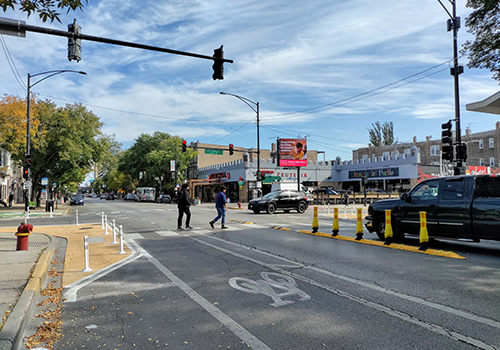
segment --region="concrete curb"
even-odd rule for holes
[[[23,336],[24,330],[29,320],[35,304],[37,295],[38,295],[46,279],[54,249],[49,246],[40,256],[36,264],[32,274],[20,297],[6,321],[0,333],[0,350],[20,349],[23,344]]]

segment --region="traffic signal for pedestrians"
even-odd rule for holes
[[[442,151],[442,159],[446,160],[453,161],[453,145],[452,132],[451,130],[452,126],[452,122],[450,119],[447,123],[443,123],[442,126],[442,144],[443,142]]]
[[[186,152],[187,148],[187,142],[186,140],[182,140],[182,152]]]
[[[214,51],[214,55],[211,57],[214,57],[214,63],[212,67],[214,72],[212,76],[213,80],[224,80],[223,75],[224,71],[223,66],[223,60],[224,56],[223,47],[222,44],[219,49],[215,49]]]
[[[467,147],[465,143],[461,143],[463,144],[458,145],[456,150],[457,154],[457,160],[462,160],[460,161],[466,162],[467,158]]]
[[[78,37],[72,36],[74,37],[68,37],[68,61],[75,60],[78,62],[81,60],[81,39]],[[81,34],[81,27],[76,23],[76,19],[75,18],[73,23],[68,25],[68,32],[79,35]]]
[[[233,155],[234,153],[234,148],[233,144],[229,144],[229,155]]]

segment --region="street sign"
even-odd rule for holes
[[[223,154],[223,150],[215,149],[205,149],[205,154],[224,155]]]
[[[42,178],[41,181],[41,185],[44,186],[48,185],[48,178]]]
[[[170,165],[171,169],[170,170],[174,172],[176,169],[176,165],[175,160],[171,160]]]
[[[24,189],[31,189],[32,185],[32,182],[30,181],[25,181],[24,184]]]

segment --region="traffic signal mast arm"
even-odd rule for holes
[[[124,41],[76,33],[29,25],[25,24],[27,22],[3,18],[0,18],[0,31],[4,30],[3,34],[8,34],[18,36],[24,36],[26,31],[36,32],[46,34],[66,37],[68,38],[86,40],[129,47],[173,54],[199,58],[215,61],[215,60],[224,62],[233,63],[233,60],[225,59],[220,59],[209,56],[193,53],[163,48],[147,45]]]

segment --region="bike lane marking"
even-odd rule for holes
[[[188,284],[184,282],[145,250],[137,243],[134,241],[130,242],[139,253],[146,258],[161,272],[182,290],[187,295],[195,302],[225,326],[252,349],[259,350],[272,350],[268,346],[223,312],[212,304],[189,286]]]

